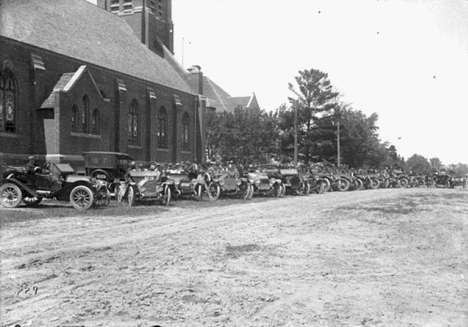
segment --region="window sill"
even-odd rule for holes
[[[157,148],[156,150],[160,152],[169,152],[169,149],[165,148]]]
[[[183,154],[191,154],[192,152],[193,151],[183,150],[180,152]]]
[[[142,148],[142,146],[138,145],[130,145],[129,143],[128,148],[131,149],[136,149],[141,150]]]
[[[3,137],[16,138],[19,136],[15,133],[10,133],[4,132],[0,132],[0,136]]]
[[[93,134],[82,133],[76,132],[71,132],[70,135],[76,137],[88,138],[99,139],[101,138],[101,135]]]

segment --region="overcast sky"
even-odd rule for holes
[[[263,110],[275,110],[291,96],[287,86],[301,70],[315,68],[327,73],[332,83],[344,95],[343,99],[368,115],[378,113],[381,140],[392,142],[406,159],[416,153],[428,158],[439,157],[444,164],[468,162],[468,103],[468,0],[288,0],[173,0],[173,19],[175,26],[175,55],[185,68],[195,64],[201,66],[203,72],[233,96],[249,95],[254,91]]]

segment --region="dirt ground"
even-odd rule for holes
[[[80,213],[70,208],[44,205],[38,208],[0,209],[1,300],[0,326],[9,326],[169,326],[468,326],[468,191],[437,189],[388,189],[269,199],[248,202],[224,200],[209,205],[192,201],[176,202],[169,207],[145,205],[134,208],[112,207]]]

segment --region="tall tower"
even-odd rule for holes
[[[171,53],[174,53],[172,11],[172,0],[97,0],[97,5],[102,8],[119,16],[126,20],[133,30],[136,36],[151,50],[161,56],[163,56],[163,45],[167,47]]]

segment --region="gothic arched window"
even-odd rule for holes
[[[128,144],[131,145],[139,145],[140,141],[139,135],[140,133],[140,111],[138,102],[135,100],[133,100],[129,108],[128,117]]]
[[[167,113],[166,109],[163,107],[161,107],[158,114],[158,147],[161,148],[167,148],[167,125],[168,127]]]
[[[90,103],[89,99],[87,95],[84,95],[82,100],[83,104],[83,108],[81,120],[81,130],[83,133],[87,133],[88,131],[88,123],[89,109]]]
[[[0,132],[16,133],[16,129],[17,101],[16,102],[18,89],[17,91],[16,82],[13,74],[10,70],[4,69],[0,74]]]
[[[73,132],[77,132],[77,126],[79,119],[79,111],[77,106],[75,104],[72,108],[71,113],[71,131]]]
[[[190,118],[188,113],[186,113],[183,115],[182,122],[182,127],[183,125],[182,132],[182,150],[187,151],[191,150],[190,149]]]
[[[99,134],[99,113],[98,109],[94,109],[91,118],[91,133],[94,134]]]

